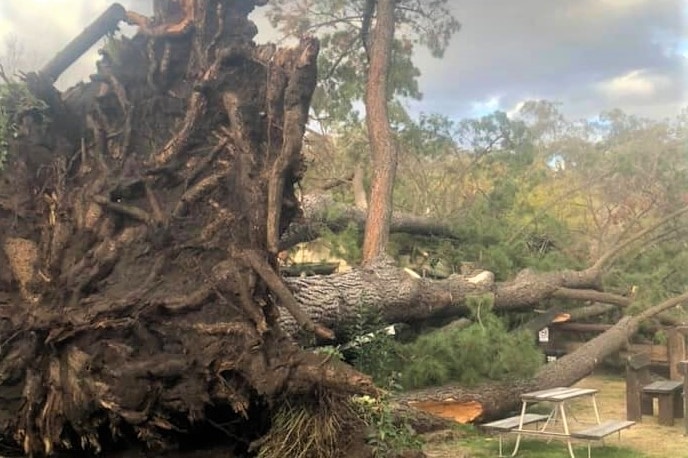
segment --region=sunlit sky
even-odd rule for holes
[[[497,110],[514,111],[524,99],[545,99],[562,102],[562,110],[570,117],[592,117],[604,110],[619,108],[630,113],[653,118],[672,116],[688,105],[688,0],[450,0],[451,9],[462,24],[462,30],[455,36],[443,59],[436,59],[419,49],[415,59],[422,72],[420,86],[424,96],[422,100],[408,103],[413,112],[438,112],[456,119],[481,115]],[[113,2],[103,0],[0,0],[0,56],[6,53],[6,42],[15,41],[22,49],[20,67],[29,70],[39,67]],[[58,87],[65,88],[89,76],[94,70],[95,50],[91,50],[58,80]],[[277,38],[259,9],[252,15],[260,29],[259,42]],[[152,0],[121,0],[123,6],[142,13],[150,13]]]

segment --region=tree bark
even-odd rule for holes
[[[533,379],[521,379],[497,383],[487,383],[474,387],[448,386],[413,391],[399,395],[396,400],[403,404],[414,405],[418,403],[431,401],[438,402],[449,400],[456,404],[467,404],[471,410],[475,402],[480,404],[480,413],[473,421],[486,421],[500,417],[518,408],[521,393],[551,388],[558,386],[570,386],[588,375],[606,358],[624,348],[633,334],[637,332],[642,322],[655,316],[664,311],[688,301],[688,291],[652,307],[635,316],[625,317],[608,330],[589,341],[576,351],[542,367]]]
[[[280,250],[285,250],[297,244],[314,240],[320,237],[325,230],[340,232],[353,224],[363,230],[366,224],[367,212],[364,207],[348,205],[335,201],[331,195],[324,193],[320,194],[306,194],[301,201],[302,215],[294,220],[280,237]],[[396,212],[392,214],[389,229],[390,233],[404,233],[416,235],[442,237],[460,240],[456,232],[444,222],[407,213]],[[362,198],[360,203],[364,203]]]
[[[56,81],[62,73],[99,40],[108,33],[112,33],[116,29],[119,22],[125,20],[127,14],[123,6],[115,2],[97,19],[67,46],[64,50],[54,57],[51,61],[41,68],[40,73],[52,82]]]
[[[370,60],[365,100],[367,129],[371,148],[373,173],[362,252],[363,262],[369,264],[385,252],[388,241],[393,202],[392,195],[398,160],[398,153],[389,122],[387,109],[388,77],[395,28],[394,19],[394,0],[377,0],[375,24],[372,31],[370,49]]]
[[[286,283],[301,306],[314,322],[333,329],[337,334],[354,318],[361,305],[376,308],[384,321],[390,323],[415,322],[433,317],[445,317],[460,316],[467,313],[466,301],[469,296],[488,294],[494,296],[494,309],[498,311],[526,310],[554,296],[562,288],[587,290],[599,284],[599,272],[591,269],[580,271],[564,271],[549,273],[536,273],[526,269],[511,281],[495,283],[493,275],[486,271],[473,276],[453,275],[444,280],[435,280],[413,277],[395,266],[391,260],[380,258],[373,264],[344,273],[325,276],[313,276],[302,278],[285,278]],[[288,315],[282,315],[279,320],[281,328],[291,335],[298,333],[299,325]]]
[[[112,43],[104,53],[92,82],[60,94],[40,75],[32,75],[29,87],[50,96],[48,115],[9,140],[9,160],[0,174],[0,336],[0,435],[3,442],[15,444],[27,454],[44,455],[65,447],[95,452],[113,443],[134,442],[153,448],[169,448],[204,425],[224,423],[225,440],[242,454],[252,442],[270,433],[270,418],[279,399],[322,397],[332,393],[377,393],[369,379],[347,367],[301,350],[275,325],[282,305],[296,317],[297,326],[327,337],[327,332],[303,314],[277,274],[272,244],[299,211],[293,184],[300,179],[302,137],[316,78],[317,39],[305,38],[292,50],[252,44],[256,28],[246,17],[261,0],[157,1],[155,22],[128,12],[128,19],[141,21],[141,33]]]

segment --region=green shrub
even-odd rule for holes
[[[542,356],[531,334],[524,331],[509,332],[502,320],[490,311],[491,301],[483,297],[471,299],[471,305],[475,323],[463,329],[452,329],[435,331],[421,336],[414,342],[403,346],[401,352],[405,360],[401,374],[401,385],[407,389],[454,383],[465,385],[474,385],[484,380],[502,380],[515,377],[526,377],[532,375],[541,364]]]
[[[405,421],[397,418],[387,398],[374,399],[368,396],[358,396],[353,398],[354,408],[368,428],[367,442],[371,447],[375,457],[389,457],[405,450],[421,449],[423,443],[421,439]]]
[[[35,97],[29,90],[26,84],[9,79],[4,73],[0,73],[2,80],[0,83],[0,169],[2,169],[6,161],[9,150],[9,144],[10,140],[17,137],[18,133],[18,127],[17,123],[21,116],[30,113],[45,118],[45,113],[47,109],[47,105],[41,100]]]
[[[377,309],[361,304],[357,309],[355,317],[347,332],[351,344],[345,347],[344,353],[345,359],[360,371],[372,377],[377,386],[392,390],[397,388],[399,357],[399,346],[396,342],[394,336],[385,331],[389,324],[384,323]]]

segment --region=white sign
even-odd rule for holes
[[[540,343],[549,342],[549,330],[546,326],[545,328],[541,329],[538,334],[538,340]]]

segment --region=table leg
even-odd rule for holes
[[[566,416],[564,402],[559,402],[559,410],[561,415],[564,432],[567,436],[571,433],[569,431],[568,424]],[[567,444],[569,452],[571,458],[576,458],[573,450],[571,441],[569,436],[567,439]]]
[[[557,410],[556,406],[555,406],[550,413],[547,419],[541,428],[540,431],[545,431],[547,427],[548,427],[550,423],[556,424],[557,418]]]
[[[592,396],[592,402],[595,415],[596,421],[598,425],[602,423],[601,422],[598,407],[596,401],[596,396],[594,393]]]
[[[526,411],[527,401],[523,401],[522,403],[522,407],[520,416],[519,427],[519,431],[523,429],[523,424]],[[520,445],[521,435],[520,431],[517,435],[516,441],[513,452],[512,452],[511,456],[515,456],[517,453]]]

